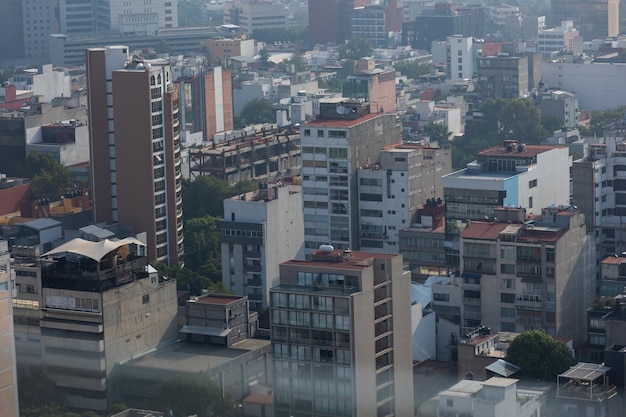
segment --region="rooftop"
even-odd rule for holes
[[[305,127],[327,127],[348,128],[352,127],[378,117],[382,116],[377,113],[370,113],[355,119],[341,119],[319,118],[315,120],[310,121],[304,124]]]
[[[222,294],[212,294],[206,296],[190,299],[189,302],[193,302],[205,304],[219,304],[224,305],[244,299],[246,297],[230,295]]]
[[[502,145],[497,145],[481,150],[476,153],[476,156],[513,158],[517,159],[520,158],[533,158],[540,154],[554,149],[563,148],[562,146],[536,145],[519,144],[517,140],[505,140]]]

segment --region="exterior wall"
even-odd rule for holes
[[[585,40],[591,40],[597,38],[603,38],[617,36],[619,32],[619,0],[577,0],[573,1],[563,0],[553,0],[551,3],[551,25],[556,27],[561,21],[568,20],[574,20],[577,28]]]
[[[14,280],[12,275],[7,241],[0,241],[0,414],[9,417],[19,417],[19,412],[18,393],[16,363],[16,350],[14,334],[12,295]]]
[[[48,153],[62,165],[67,167],[82,163],[89,162],[89,129],[87,125],[74,128],[76,142],[64,144],[52,144],[48,143],[32,142],[26,145],[26,155],[32,152]],[[38,128],[33,128],[33,130],[42,131]]]
[[[450,36],[447,40],[447,55],[446,59],[447,69],[447,78],[454,81],[465,79],[470,79],[474,76],[473,37]]]
[[[271,95],[272,87],[271,81],[263,82],[252,82],[248,83],[244,82],[239,88],[233,88],[233,116],[237,117],[240,115],[241,111],[246,103],[254,99],[260,98],[269,99]]]
[[[22,1],[22,27],[24,31],[24,40],[25,58],[30,60],[35,59],[47,62],[49,58],[48,49],[49,34],[58,32],[59,28],[57,14],[58,10],[56,5],[48,0],[32,0],[27,3]],[[28,33],[31,37],[26,36]]]
[[[528,57],[484,57],[478,59],[477,71],[478,75],[478,89],[480,94],[486,98],[518,98],[529,91],[528,76]]]
[[[208,295],[208,296],[190,300],[187,301],[186,310],[186,325],[189,326],[223,330],[230,329],[230,332],[224,337],[218,336],[190,335],[191,339],[195,341],[200,340],[207,340],[215,344],[223,343],[225,346],[230,347],[235,343],[249,338],[248,305],[248,301],[246,297],[224,296],[220,295],[216,296]],[[212,298],[218,298],[222,300],[213,301]],[[231,298],[230,302],[223,298]]]
[[[270,288],[279,276],[279,264],[290,259],[299,259],[304,256],[303,249],[304,235],[301,188],[297,186],[271,188],[269,192],[276,192],[277,196],[268,201],[250,201],[247,194],[245,200],[228,199],[224,201],[225,220],[219,225],[222,230],[234,230],[233,225],[248,223],[258,224],[263,234],[263,238],[238,237],[231,234],[228,238],[221,234],[222,260],[222,281],[234,293],[249,296],[251,308],[256,310],[268,306]],[[265,191],[260,190],[254,193]]]
[[[31,196],[31,184],[24,184],[17,186],[11,187],[0,190],[0,216],[6,215],[20,210],[20,202],[26,200],[30,200]]]
[[[580,108],[584,109],[601,110],[611,109],[625,104],[626,86],[620,83],[607,82],[610,80],[626,78],[626,64],[616,63],[598,63],[582,64],[574,63],[543,63],[543,80],[547,86],[567,91],[575,91],[578,96]]]

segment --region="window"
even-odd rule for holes
[[[366,193],[362,193],[360,196],[360,201],[367,201],[382,202],[382,194],[376,194]]]
[[[515,298],[515,294],[507,293],[501,293],[501,302],[504,303],[514,303]]]
[[[533,196],[529,197],[528,208],[533,208],[533,197],[531,197]]]
[[[304,136],[310,136],[311,132],[310,129],[304,129]]]
[[[529,181],[529,188],[533,188],[537,186],[537,179],[533,179],[535,180]]]
[[[449,302],[449,294],[437,293],[433,293],[433,298],[435,301],[448,302]]]
[[[142,296],[142,303],[145,304],[149,303],[150,299],[150,298],[149,294],[147,294]]]
[[[317,136],[320,137],[324,137],[324,130],[319,129],[321,130],[317,130]]]

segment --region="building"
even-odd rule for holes
[[[79,120],[75,119],[60,121],[41,126],[39,132],[33,132],[28,135],[29,142],[26,145],[26,156],[32,152],[44,153],[48,154],[61,165],[68,167],[79,164],[88,163],[90,158],[89,145],[89,129],[85,115],[85,119]]]
[[[473,78],[474,72],[474,60],[473,38],[456,35],[447,38],[446,44],[446,78],[453,81]]]
[[[308,0],[309,32],[311,46],[330,43],[340,44],[350,39],[351,15],[355,7],[362,7],[370,4],[371,0]]]
[[[551,0],[550,14],[549,18],[551,26],[555,26],[566,19],[574,22],[584,40],[617,36],[619,32],[619,0]]]
[[[439,400],[438,416],[442,417],[465,416],[522,417],[530,417],[539,415],[541,408],[541,394],[536,392],[526,390],[522,391],[517,388],[518,379],[497,377],[492,377],[485,381],[463,380],[438,394]]]
[[[247,0],[235,0],[231,2],[224,2],[224,25],[238,25],[242,33],[249,34],[253,34],[256,29],[285,29],[287,21],[286,13],[282,4],[276,3],[269,1]]]
[[[255,53],[255,40],[250,38],[249,40],[246,35],[242,35],[239,37],[233,37],[229,39],[224,37],[220,37],[206,40],[204,44],[208,51],[210,63],[214,65],[229,64],[230,57],[237,56],[254,57]]]
[[[399,253],[400,247],[399,231],[416,222],[418,208],[435,197],[444,195],[440,177],[451,172],[451,157],[449,149],[407,144],[395,144],[382,149],[375,163],[361,166],[357,172],[359,203],[359,249],[376,252]]]
[[[497,56],[479,57],[477,61],[477,68],[476,70],[478,79],[477,88],[479,94],[485,99],[508,98],[519,98],[529,93],[529,60],[527,56],[510,56],[507,54],[501,54]]]
[[[194,179],[201,175],[214,175],[233,184],[242,180],[254,180],[258,182],[265,182],[300,174],[301,163],[300,140],[300,132],[289,125],[286,129],[280,128],[275,129],[265,128],[239,131],[221,141],[190,150],[190,177]]]
[[[186,317],[185,324],[179,332],[186,334],[188,339],[195,342],[216,344],[225,346],[229,348],[241,341],[251,338],[252,327],[249,313],[247,297],[219,294],[207,294],[192,298],[186,301]]]
[[[40,96],[36,99],[40,102],[49,102],[58,97],[71,97],[72,93],[70,85],[70,76],[64,69],[54,69],[51,64],[41,65],[41,68],[32,68],[26,69],[20,73],[12,77],[12,83],[15,84],[18,90],[27,90],[32,91],[33,96]]]
[[[359,248],[359,200],[357,171],[359,167],[377,160],[381,148],[401,142],[401,127],[393,114],[371,114],[369,103],[363,101],[338,98],[320,101],[320,115],[318,119],[308,122],[301,126],[303,203],[305,231],[305,253],[309,254],[323,244],[331,244],[340,249]]]
[[[302,194],[300,185],[286,185],[275,181],[271,183],[259,183],[260,189],[224,200],[224,219],[219,223],[222,261],[222,283],[234,293],[247,296],[252,310],[259,311],[269,305],[269,292],[273,282],[279,278],[279,264],[287,260],[304,258],[304,233],[302,207]]]
[[[381,5],[370,5],[354,8],[351,14],[350,25],[351,34],[353,38],[364,38],[369,40],[374,47],[379,48],[386,48],[388,45],[388,34],[386,28],[385,7]]]
[[[15,280],[11,270],[10,256],[8,250],[8,242],[5,240],[0,240],[0,308],[2,312],[0,315],[0,350],[2,353],[2,359],[0,362],[0,375],[2,375],[0,382],[0,412],[3,416],[12,417],[19,417],[18,389],[17,382],[16,357],[16,351],[14,335],[13,312],[13,307],[12,303]]]
[[[414,21],[406,22],[403,23],[402,38],[402,45],[409,45],[415,49],[430,49],[433,41],[445,40],[448,36],[458,35],[481,38],[484,36],[486,13],[482,5],[474,5],[460,6],[453,3],[436,3],[434,9],[417,16]]]
[[[563,21],[560,26],[554,28],[539,30],[537,37],[537,52],[548,55],[558,53],[567,53],[580,54],[582,51],[582,39],[579,35],[578,30],[574,28],[574,25],[572,21]]]
[[[576,365],[572,366],[566,371],[558,375],[556,397],[559,401],[562,410],[567,410],[568,415],[579,417],[590,415],[597,415],[597,416],[622,414],[624,411],[617,400],[617,387],[610,382],[607,375],[611,369],[603,364],[593,364],[580,362]]]
[[[313,416],[330,415],[358,416],[371,414],[393,416],[414,415],[411,339],[411,294],[409,274],[402,271],[402,256],[335,250],[329,246],[324,246],[313,253],[309,261],[288,261],[280,265],[280,283],[271,289],[271,326],[274,361],[274,398],[275,416],[282,417],[303,413]]]
[[[392,113],[396,111],[396,97],[395,72],[390,70],[384,70],[376,67],[374,58],[370,57],[363,57],[357,61],[353,74],[349,76],[343,81],[342,88],[342,96],[351,99],[363,99],[368,102],[372,107],[371,111],[381,113],[390,112]]]
[[[548,91],[542,91],[538,93],[538,104],[541,110],[542,115],[552,115],[563,121],[563,127],[570,129],[576,128],[578,125],[578,118],[580,113],[578,103],[578,96],[575,94],[570,92],[558,90],[550,90]]]
[[[468,220],[482,220],[492,217],[495,209],[504,206],[525,208],[528,213],[540,213],[542,208],[553,204],[566,205],[570,202],[569,170],[572,163],[567,147],[553,146],[524,145],[515,140],[505,140],[501,146],[495,146],[476,152],[477,159],[462,170],[443,176],[442,181],[444,189],[446,236],[447,245],[450,250],[448,255],[453,257],[457,249],[456,238],[467,224]],[[448,259],[450,265],[459,264],[453,259]]]
[[[94,222],[117,223],[134,228],[135,233],[146,232],[148,256],[149,261],[164,261],[171,265],[183,263],[182,181],[179,109],[179,95],[174,87],[169,64],[164,60],[149,60],[131,59],[127,46],[112,46],[104,48],[93,48],[86,51],[87,88],[89,97],[90,149],[91,154],[94,213]]]
[[[493,4],[488,4],[488,13],[489,19],[492,23],[496,25],[501,26],[509,25],[511,21],[520,18],[520,12],[519,7],[503,3],[497,3]]]
[[[198,132],[203,132],[204,141],[209,142],[213,141],[216,133],[230,131],[234,129],[233,114],[233,95],[231,70],[217,66],[209,69],[203,69],[197,74],[179,80],[179,95],[180,107],[185,111],[179,112],[182,125],[193,133]]]
[[[460,275],[462,279],[464,311],[463,328],[469,330],[484,325],[495,331],[516,332],[542,329],[551,336],[563,339],[572,339],[574,346],[580,346],[586,339],[586,313],[595,293],[595,242],[586,230],[583,215],[570,206],[553,206],[542,209],[540,215],[526,216],[526,210],[517,208],[501,208],[494,210],[494,221],[471,221],[460,235]]]
[[[41,370],[52,381],[57,401],[67,407],[105,412],[112,404],[121,401],[119,389],[119,364],[174,342],[178,334],[176,285],[175,281],[162,281],[155,270],[148,265],[144,245],[135,238],[91,242],[77,238],[58,247],[40,257],[37,248],[17,246],[13,249],[17,294],[13,302],[18,366],[28,374],[30,370]]]

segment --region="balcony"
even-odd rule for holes
[[[250,293],[252,294],[248,294],[248,299],[251,301],[255,301],[260,302],[263,300],[263,296],[262,294],[258,294]]]
[[[250,278],[248,279],[247,280],[247,286],[250,287],[262,287],[263,283],[261,278]]]
[[[250,264],[246,266],[246,271],[249,272],[256,273],[260,273],[262,270],[262,266],[260,265],[250,265]]]
[[[246,258],[249,259],[261,259],[261,252],[259,251],[250,251],[250,250],[246,252]]]
[[[517,308],[533,310],[542,310],[543,308],[543,302],[539,300],[533,300],[535,301],[518,299],[516,298],[514,302],[515,307]]]
[[[477,298],[465,297],[463,299],[463,303],[467,305],[481,305],[481,298]]]
[[[477,320],[481,320],[481,313],[479,312],[468,311],[464,312],[464,318],[467,319]]]

